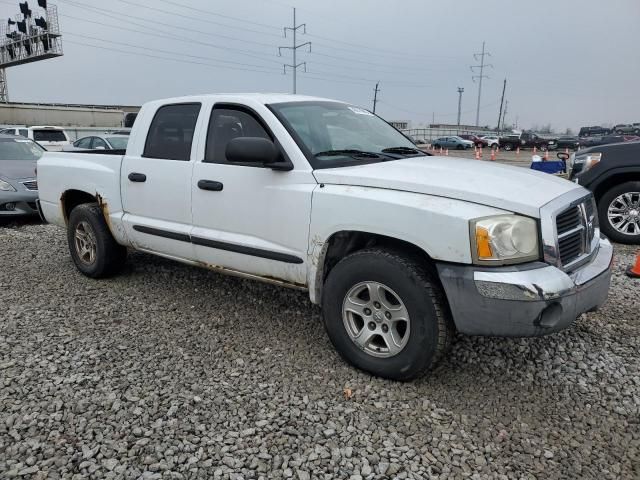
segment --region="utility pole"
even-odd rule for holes
[[[0,103],[8,103],[9,101],[6,74],[6,69],[2,68],[4,69],[0,69]]]
[[[482,48],[482,52],[478,54],[473,54],[475,61],[480,61],[480,65],[475,65],[470,67],[471,71],[475,73],[475,69],[479,69],[479,75],[473,75],[471,79],[475,82],[477,78],[479,83],[478,92],[477,108],[476,117],[476,126],[479,126],[480,105],[481,99],[482,86],[482,82],[484,78],[490,78],[484,74],[484,68],[489,67],[493,68],[493,65],[489,64],[485,64],[485,56],[491,56],[491,54],[485,51],[485,43],[483,40]]]
[[[502,119],[502,129],[503,131],[505,127],[506,117],[508,109],[508,100],[506,100],[503,114]]]
[[[375,86],[374,92],[373,105],[373,112],[375,115],[376,109],[376,105],[378,101],[377,98],[377,96],[379,92],[379,84],[380,82],[378,81]]]
[[[501,127],[501,123],[504,100],[504,99],[506,87],[506,82],[507,82],[506,78],[504,79],[502,95],[500,105],[499,115],[498,120],[497,127],[500,133]]]
[[[293,70],[293,93],[297,94],[297,69],[303,65],[306,73],[306,62],[297,63],[297,56],[296,54],[298,49],[307,46],[309,47],[309,53],[311,50],[311,42],[306,42],[301,44],[297,44],[297,32],[301,27],[303,30],[303,34],[306,34],[306,24],[297,25],[296,20],[296,8],[293,8],[293,27],[284,27],[284,37],[287,38],[287,31],[292,31],[293,35],[292,36],[293,39],[292,46],[280,46],[278,52],[280,57],[283,49],[292,50],[293,62],[292,64],[283,64],[285,75],[286,73],[286,68],[289,67]]]
[[[459,96],[458,103],[458,109],[457,122],[458,128],[460,127],[461,119],[461,105],[462,95],[464,91],[464,87],[458,87],[458,92]]]

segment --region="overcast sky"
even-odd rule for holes
[[[378,113],[388,120],[411,120],[414,125],[426,122],[456,123],[458,87],[464,87],[462,123],[474,124],[478,90],[469,68],[484,39],[492,68],[486,69],[481,103],[480,124],[496,125],[503,79],[507,77],[508,123],[518,120],[519,127],[550,124],[559,129],[604,123],[640,122],[640,0],[538,0],[534,2],[487,0],[428,1],[424,0],[148,0],[57,0],[65,56],[8,70],[9,95],[12,101],[139,104],[151,99],[188,94],[244,91],[291,92],[292,73],[282,74],[282,63],[291,63],[289,50],[278,58],[278,45],[290,46],[292,38],[282,39],[282,27],[292,25],[292,6],[296,5],[298,21],[307,25],[307,35],[299,35],[298,42],[312,41],[312,53],[299,49],[298,62],[307,61],[307,73],[298,73],[298,93],[335,98],[371,108],[375,82],[380,81]],[[18,1],[0,0],[0,9],[5,18],[18,13]]]

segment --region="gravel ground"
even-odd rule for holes
[[[332,349],[321,325],[319,310],[301,293],[228,277],[140,254],[132,254],[125,274],[111,280],[94,281],[81,276],[71,264],[62,230],[38,224],[0,230],[0,478],[281,478],[305,479],[458,478],[640,478],[640,280],[627,279],[622,272],[632,262],[634,249],[619,246],[610,299],[602,311],[583,316],[572,329],[549,337],[532,339],[457,338],[449,357],[427,378],[404,384],[372,378],[347,366]]]

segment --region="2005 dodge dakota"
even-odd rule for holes
[[[610,281],[612,246],[600,233],[592,194],[578,185],[535,171],[473,160],[428,156],[390,125],[368,111],[345,103],[303,96],[255,94],[193,96],[152,102],[144,105],[133,128],[127,150],[121,155],[97,153],[48,153],[37,163],[41,213],[48,221],[67,228],[70,253],[80,272],[96,278],[114,274],[124,264],[127,247],[223,272],[307,290],[312,302],[321,305],[327,333],[339,353],[353,365],[379,376],[403,380],[414,378],[432,366],[446,351],[454,330],[473,335],[527,336],[548,334],[569,326],[579,314],[595,309],[605,301]]]

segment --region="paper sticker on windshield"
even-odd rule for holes
[[[373,116],[373,114],[367,110],[355,107],[348,107],[351,111],[355,113],[360,115],[364,115]]]

